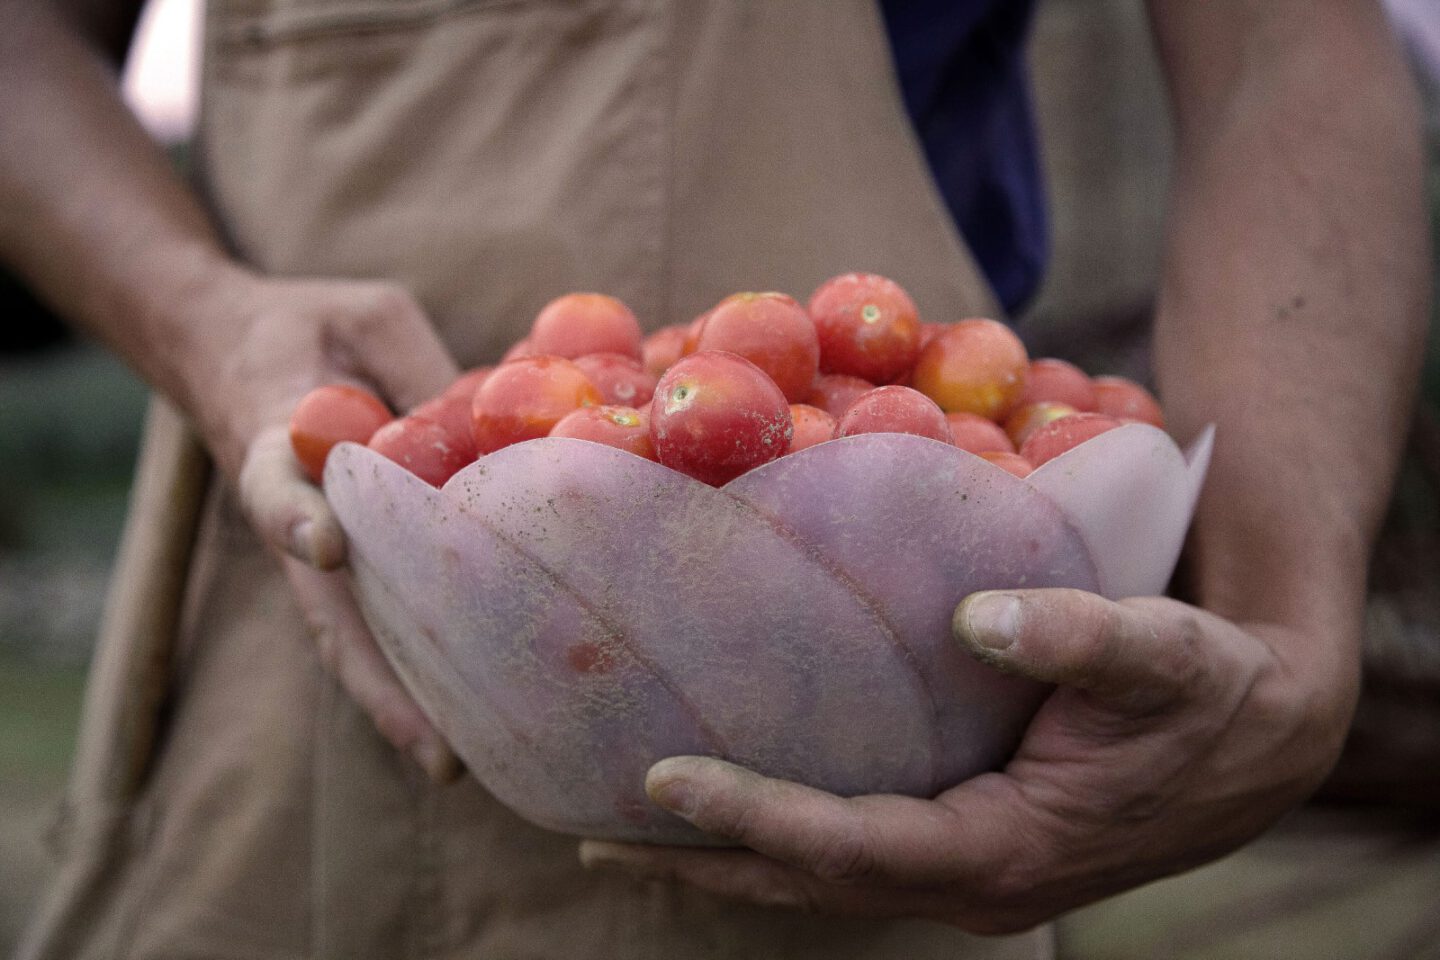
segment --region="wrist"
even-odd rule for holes
[[[1316,524],[1296,523],[1291,536],[1283,525],[1240,532],[1220,522],[1196,525],[1191,572],[1197,605],[1230,621],[1265,645],[1278,669],[1294,723],[1293,742],[1309,759],[1305,765],[1317,784],[1338,758],[1352,719],[1360,687],[1367,542],[1361,536],[1345,534],[1337,523],[1320,534]]]
[[[127,286],[126,302],[120,308],[129,315],[143,345],[143,355],[132,358],[145,377],[193,418],[203,419],[202,398],[212,394],[243,331],[238,321],[240,306],[248,300],[247,288],[256,281],[254,274],[214,246],[203,242],[177,245],[155,253]]]
[[[1344,748],[1360,695],[1361,671],[1359,652],[1341,654],[1334,645],[1317,642],[1318,638],[1266,623],[1239,623],[1240,628],[1263,642],[1271,651],[1280,665],[1281,686],[1271,686],[1269,695],[1256,694],[1272,704],[1287,703],[1286,739],[1297,759],[1297,803],[1318,788],[1337,763]]]

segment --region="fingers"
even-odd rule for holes
[[[375,387],[402,411],[440,393],[459,373],[456,365],[416,302],[400,288],[389,284],[350,284],[324,287],[326,308],[333,320],[323,326],[326,350],[333,365],[328,381],[352,381]],[[343,532],[320,491],[304,477],[291,449],[286,429],[278,424],[261,430],[247,447],[239,476],[240,499],[255,529],[269,545],[321,569],[332,569],[344,563],[345,547]]]
[[[287,556],[284,561],[285,572],[323,663],[370,718],[384,737],[397,748],[409,754],[434,781],[442,783],[455,779],[461,771],[459,761],[402,685],[365,625],[342,574],[321,572]]]
[[[1115,602],[1084,591],[1062,589],[1020,591],[988,591],[971,595],[957,607],[952,624],[955,638],[976,657],[999,668],[1040,681],[1081,688],[1110,704],[1128,711],[1149,712],[1171,703],[1204,695],[1211,682],[1210,660],[1224,639],[1225,624],[1210,615],[1177,602],[1153,598]]]
[[[719,894],[760,904],[856,916],[928,916],[988,934],[1023,930],[1056,911],[1051,903],[1035,892],[1033,838],[1041,831],[1023,794],[1001,775],[984,775],[953,788],[935,802],[889,795],[844,799],[796,784],[770,779],[716,759],[678,756],[655,764],[646,780],[653,801],[716,836],[752,848],[748,851],[670,848],[588,841],[580,849],[582,863],[589,868],[612,868],[650,878],[673,879]]]
[[[379,389],[384,397],[400,412],[407,411],[437,395],[459,375],[459,368],[419,305],[402,287],[378,283],[369,290],[366,305],[357,321],[359,335],[352,347],[356,353],[356,365]]]
[[[824,881],[802,870],[749,851],[662,847],[588,840],[582,842],[579,853],[582,866],[591,869],[611,869],[651,879],[678,881],[723,897],[747,901],[760,906],[795,909],[854,917],[894,917],[924,915],[934,896],[914,889],[841,884]],[[954,906],[946,904],[942,908],[948,912]]]
[[[995,778],[965,786],[966,816],[960,817],[950,805],[891,795],[846,799],[794,783],[769,778],[724,761],[695,757],[678,757],[660,761],[651,768],[645,786],[653,801],[708,833],[745,846],[828,882],[845,884],[864,881],[906,885],[947,882],[969,875],[987,875],[1009,855],[1011,839],[1020,834],[1020,811],[1015,798],[1003,795]]]
[[[322,570],[335,569],[344,562],[346,549],[343,531],[320,490],[305,477],[292,451],[287,430],[282,425],[264,429],[248,448],[238,481],[240,501],[253,527],[270,547]]]
[[[582,865],[588,869],[602,868],[615,869],[650,878],[679,881],[722,896],[746,900],[762,906],[800,908],[815,905],[824,895],[817,892],[814,877],[749,851],[675,848],[588,840],[581,843],[579,853]]]

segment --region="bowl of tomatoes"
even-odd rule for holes
[[[968,658],[951,637],[951,616],[964,596],[985,589],[1064,586],[1120,597],[1162,592],[1176,561],[1210,456],[1208,433],[1183,451],[1159,425],[1101,409],[1073,392],[1061,400],[1020,349],[1016,383],[995,383],[1016,366],[1010,342],[990,348],[972,385],[962,381],[950,348],[1001,326],[955,324],[916,333],[909,361],[882,360],[860,348],[862,332],[900,314],[898,302],[848,281],[837,297],[854,320],[844,348],[826,347],[824,286],[806,307],[775,294],[731,298],[670,337],[677,355],[646,371],[649,340],[572,336],[589,353],[564,358],[541,322],[510,359],[461,386],[471,459],[453,471],[429,472],[425,444],[448,444],[440,413],[409,416],[438,426],[410,457],[385,438],[332,443],[323,456],[323,486],[347,536],[355,592],[367,622],[402,679],[478,780],[506,805],[541,826],[583,836],[667,843],[704,843],[700,833],[647,801],[643,786],[647,767],[667,755],[708,754],[843,795],[892,792],[924,797],[1005,762],[1048,690]],[[629,349],[625,378],[585,373],[581,359]],[[797,328],[796,310],[818,342],[813,354],[762,332]],[[635,406],[608,402],[616,379],[649,396]],[[1062,403],[1073,412],[1047,418],[1025,408]],[[704,332],[719,316],[723,350]],[[1005,427],[1030,430],[1016,447]],[[992,426],[985,441],[968,416]]]

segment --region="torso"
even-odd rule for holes
[[[213,0],[209,19],[201,158],[203,187],[239,254],[270,273],[388,278],[413,289],[463,364],[492,359],[521,334],[544,301],[568,289],[597,289],[625,298],[649,327],[686,320],[733,290],[779,289],[803,298],[826,276],[863,268],[901,281],[931,320],[995,312],[995,302],[950,221],[904,113],[878,9],[869,0],[706,3],[670,0]],[[1036,958],[1049,935],[983,941],[932,923],[837,920],[736,905],[683,888],[581,871],[574,839],[528,826],[470,781],[435,789],[390,748],[320,669],[279,573],[219,486],[206,509],[182,620],[184,659],[176,671],[166,734],[135,818],[148,824],[96,925],[96,954],[276,957],[859,957]]]

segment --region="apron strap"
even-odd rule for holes
[[[180,412],[159,396],[150,401],[127,517],[104,610],[85,700],[70,790],[71,803],[80,807],[97,802],[108,807],[127,805],[138,792],[148,768],[158,732],[159,714],[165,700],[187,572],[210,471],[209,459]]]

